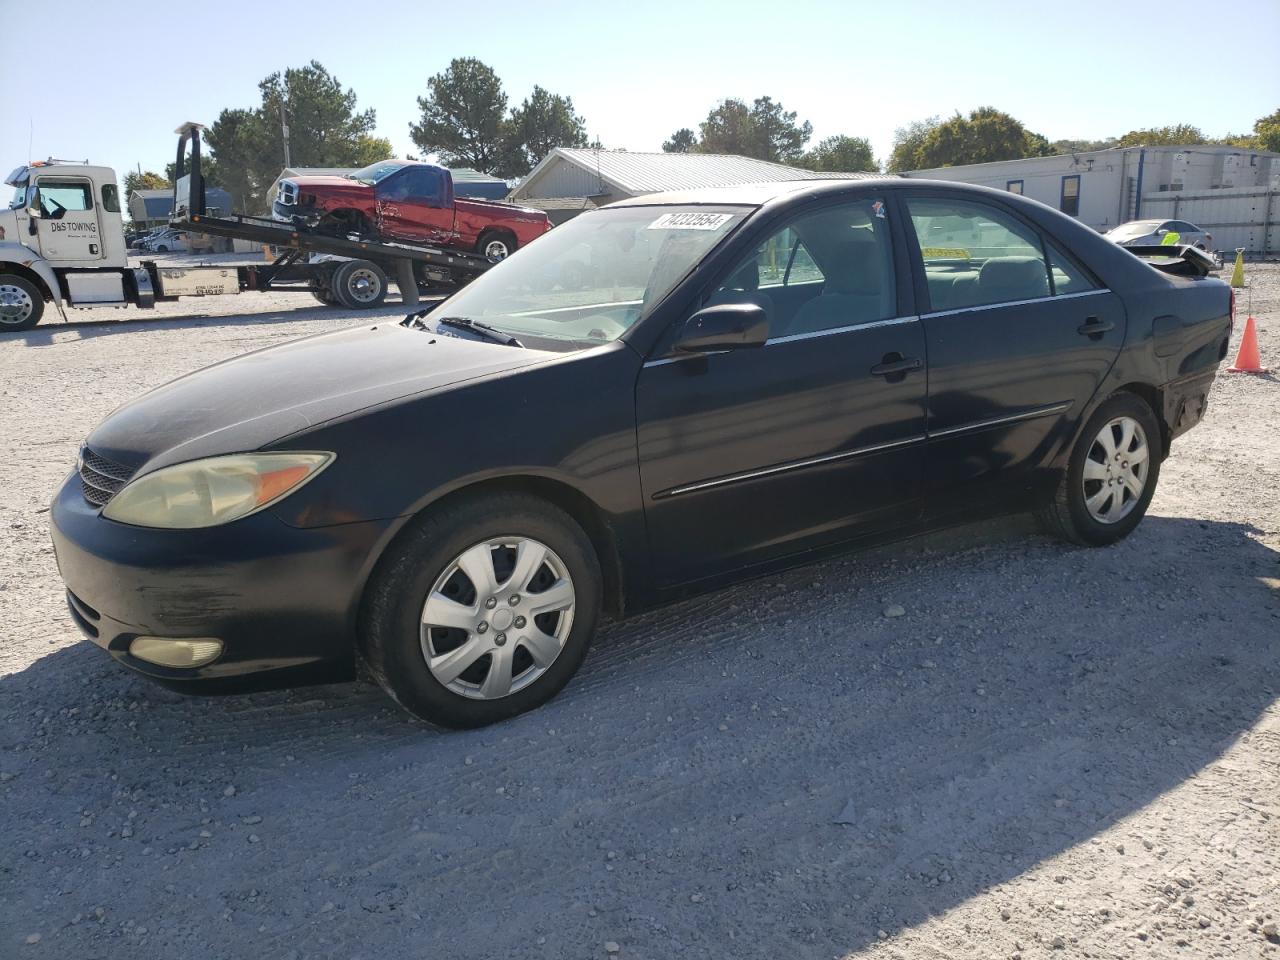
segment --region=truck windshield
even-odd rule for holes
[[[389,160],[372,164],[346,175],[349,178],[372,185],[401,169],[404,165],[404,161]]]
[[[574,349],[616,339],[651,309],[742,222],[751,210],[742,207],[656,206],[606,208],[581,215],[549,232],[487,272],[437,308],[441,316],[458,316],[482,322],[524,341],[543,340],[549,348]]]

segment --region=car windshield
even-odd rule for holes
[[[404,161],[388,160],[372,164],[346,175],[347,178],[370,184],[375,184],[401,169],[404,165]]]
[[[1107,233],[1108,237],[1115,239],[1130,239],[1154,233],[1161,222],[1157,221],[1135,221],[1118,226]]]
[[[615,340],[654,306],[751,212],[743,207],[655,206],[606,208],[581,215],[548,233],[480,277],[438,308],[439,315],[480,321],[520,339],[540,338],[567,349]]]

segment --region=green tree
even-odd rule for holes
[[[794,163],[800,159],[812,132],[811,123],[796,124],[797,112],[787,112],[782,104],[765,95],[756,99],[749,108],[742,100],[726,99],[713,108],[700,126],[700,140],[695,148],[697,152],[736,154],[773,162]]]
[[[172,182],[166,177],[151,171],[140,172],[136,171],[129,171],[123,179],[123,195],[126,200],[135,190],[152,189],[172,188]]]
[[[261,105],[254,109],[224,109],[215,123],[204,132],[214,163],[204,165],[207,183],[219,183],[232,195],[233,205],[239,211],[261,210],[269,204],[264,192],[285,166],[282,114],[289,127],[290,164],[295,167],[357,167],[391,155],[390,141],[373,136],[375,110],[357,111],[357,96],[315,60],[307,65],[271,74],[260,83]]]
[[[965,117],[959,113],[931,129],[915,151],[914,169],[981,163],[1052,154],[1050,144],[1043,136],[1029,131],[1015,118],[992,107],[980,107]]]
[[[675,131],[670,139],[662,143],[662,151],[670,153],[689,153],[697,148],[697,136],[692,129],[686,127]]]
[[[1259,149],[1275,152],[1280,152],[1280,108],[1269,115],[1258,119],[1254,125],[1254,134],[1257,146]]]
[[[583,117],[575,114],[571,98],[551,93],[542,87],[535,85],[532,93],[520,106],[513,109],[503,128],[504,143],[503,158],[499,171],[503,177],[519,177],[527,173],[556,147],[585,147],[588,141]]]
[[[925,140],[932,131],[941,124],[940,118],[936,116],[913,122],[895,130],[892,149],[886,168],[888,172],[897,173],[917,169],[917,155]]]
[[[1132,130],[1118,139],[1117,145],[1122,147],[1137,146],[1189,145],[1207,143],[1207,139],[1199,128],[1188,124],[1179,124],[1170,126]]]
[[[1112,137],[1098,140],[1076,139],[1062,139],[1051,142],[1050,147],[1055,155],[1089,152],[1115,148],[1118,144],[1117,138]]]
[[[491,68],[476,58],[454,58],[447,70],[428,79],[428,94],[417,99],[422,118],[410,127],[411,139],[424,153],[435,154],[447,165],[467,166],[486,173],[492,173],[504,159],[504,116],[508,100],[500,80]]]
[[[815,171],[834,172],[878,172],[880,168],[874,157],[870,143],[868,139],[838,135],[823,139],[800,159],[799,165]]]

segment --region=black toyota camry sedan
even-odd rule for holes
[[[1050,531],[1074,543],[1103,546],[1131,533],[1145,513],[1172,442],[1200,420],[1231,330],[1231,291],[1218,279],[1177,276],[1186,264],[1166,248],[1162,271],[1062,214],[1020,196],[953,184],[887,178],[783,183],[649,196],[583,214],[523,249],[426,314],[327,333],[223,362],[160,387],[115,411],[89,437],[53,505],[53,537],[72,615],[86,635],[127,667],[190,692],[353,677],[360,663],[408,711],[439,724],[466,728],[511,717],[551,698],[579,668],[603,610],[617,616],[820,555],[994,512],[1035,511]]]

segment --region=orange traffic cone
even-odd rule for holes
[[[1260,374],[1268,371],[1261,366],[1259,348],[1257,338],[1255,318],[1251,315],[1247,317],[1244,333],[1235,363],[1228,368],[1229,372],[1238,372]]]

